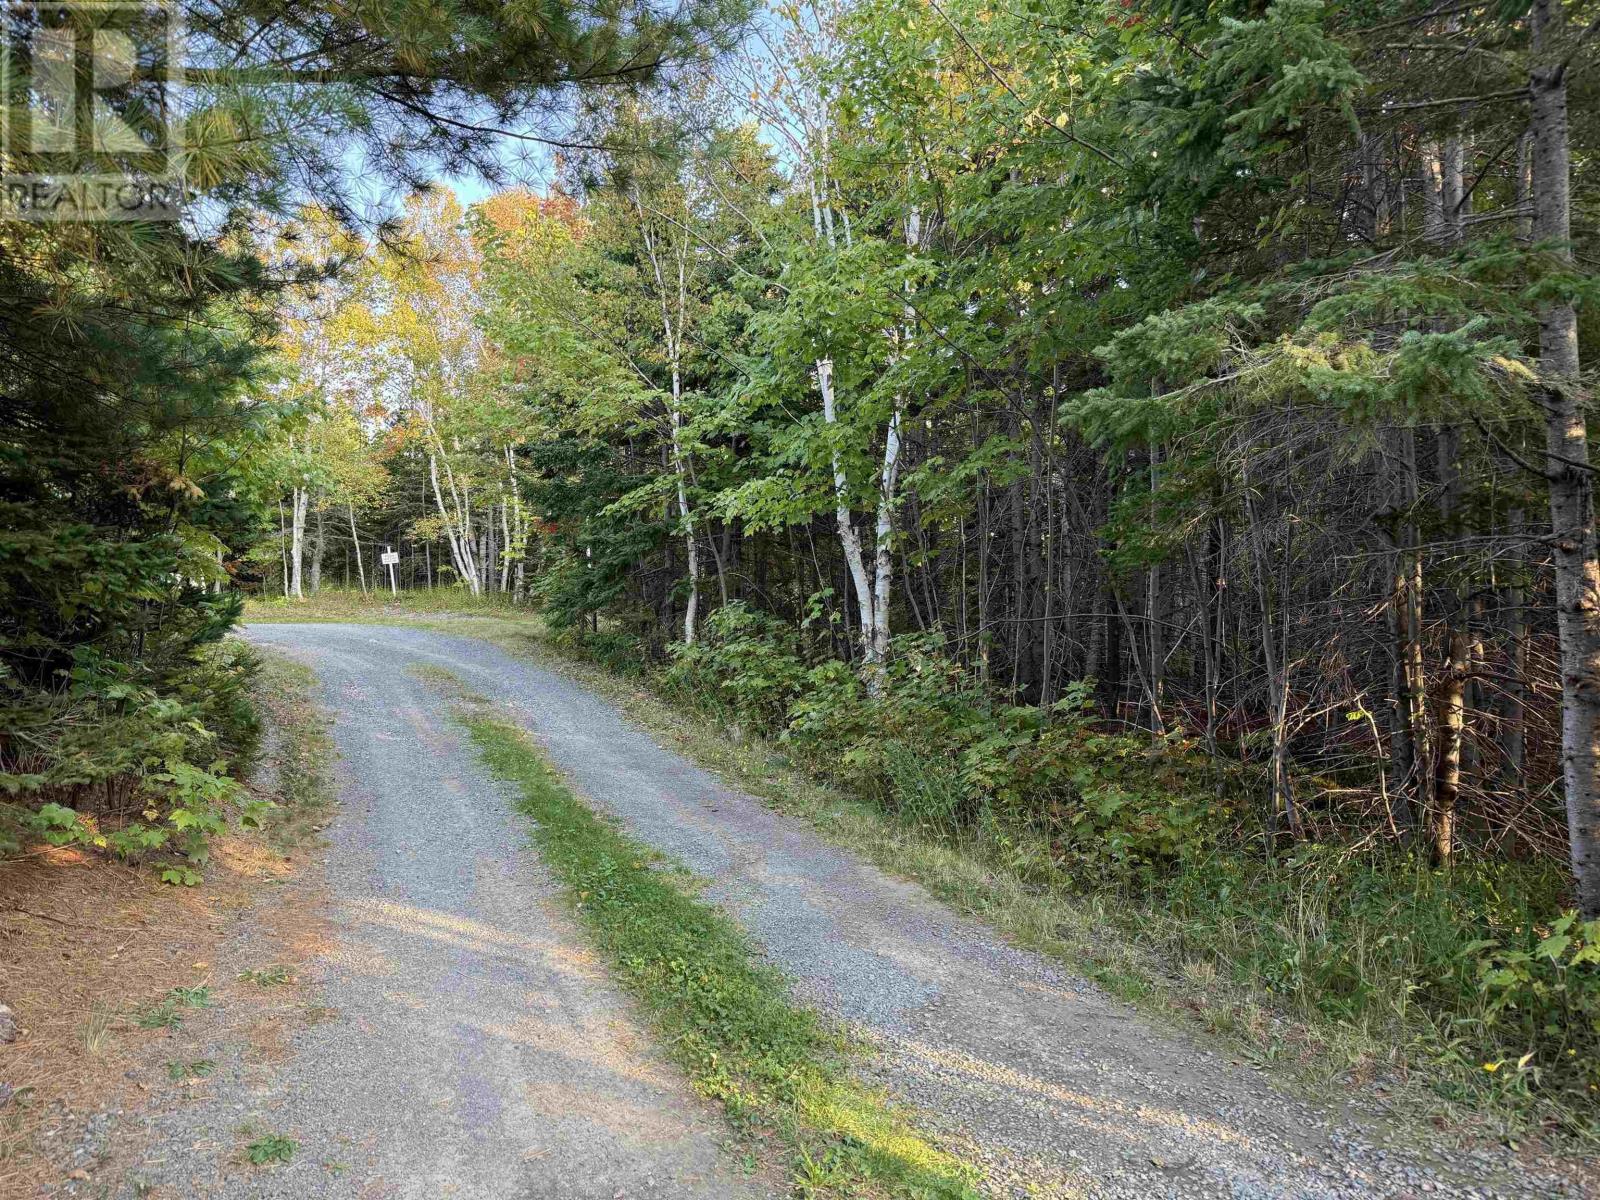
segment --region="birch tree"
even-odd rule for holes
[[[470,415],[482,347],[474,316],[479,261],[459,205],[446,193],[430,193],[410,198],[400,235],[377,250],[377,268],[382,282],[374,323],[383,351],[394,360],[395,402],[427,459],[430,490],[457,577],[474,596],[482,593],[486,564],[480,560],[479,540],[488,519],[484,475]]]
[[[1540,403],[1546,414],[1545,466],[1549,489],[1563,703],[1562,756],[1571,855],[1580,909],[1588,916],[1600,916],[1600,551],[1597,544],[1584,386],[1580,372],[1577,313],[1569,299],[1544,303],[1539,312]],[[1531,15],[1533,46],[1528,85],[1531,104],[1533,232],[1561,267],[1571,268],[1571,157],[1569,141],[1568,82],[1573,61],[1600,21],[1579,33],[1569,32],[1560,0],[1533,0]]]
[[[684,418],[683,362],[690,308],[690,294],[698,256],[691,221],[696,219],[687,202],[687,191],[679,181],[651,189],[648,206],[636,174],[627,184],[628,202],[634,214],[660,313],[662,345],[670,381],[667,402],[670,454],[678,512],[685,544],[689,594],[684,617],[684,644],[695,643],[700,602],[700,556],[695,516],[689,501],[690,469]]]
[[[840,390],[841,378],[836,366],[838,346],[823,322],[823,304],[810,310],[811,323],[801,331],[814,345],[811,376],[821,401],[822,435],[830,468],[834,524],[856,602],[862,671],[874,694],[881,688],[881,669],[890,651],[894,543],[899,483],[903,397],[897,396],[880,420],[864,421]],[[764,54],[747,54],[741,62],[737,85],[748,91],[750,105],[785,142],[809,209],[810,259],[848,263],[857,248],[855,222],[833,150],[838,120],[838,70],[843,66],[848,6],[827,0],[785,6],[778,24],[762,35]],[[903,228],[908,252],[921,248],[921,217],[914,205],[905,213]],[[870,475],[858,484],[848,464],[875,445]],[[854,511],[862,498],[868,503],[870,536],[865,535]],[[911,323],[883,331],[887,342],[909,333]],[[779,273],[790,274],[798,264],[784,260]]]

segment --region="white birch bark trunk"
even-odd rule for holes
[[[683,521],[686,546],[687,571],[690,584],[690,593],[685,613],[685,644],[692,645],[696,641],[700,592],[700,573],[698,543],[693,515],[689,503],[687,485],[687,472],[682,450],[682,424],[680,402],[680,375],[675,363],[672,375],[673,403],[671,418],[673,459],[675,464],[677,499],[680,515]]]
[[[875,658],[872,632],[876,624],[873,606],[875,591],[868,577],[860,538],[849,504],[848,480],[838,451],[835,447],[831,452],[837,532],[856,595],[863,653],[868,667],[875,667],[880,660]],[[827,358],[817,361],[817,379],[823,402],[824,421],[831,429],[838,426],[837,408],[833,382],[833,362]]]
[[[305,523],[310,493],[305,489],[296,486],[293,490],[291,521],[291,593],[295,599],[304,599],[303,568]]]
[[[892,587],[893,514],[901,446],[900,431],[901,414],[898,404],[886,429],[884,456],[880,472],[878,503],[874,533],[874,553],[875,567],[873,587],[869,661],[879,665],[888,658],[891,633],[889,615]]]
[[[512,534],[508,505],[502,502],[500,510],[502,542],[500,549],[500,566],[499,591],[503,594],[507,591],[510,578]]]
[[[440,513],[456,570],[474,596],[480,595],[483,587],[473,541],[470,493],[458,486],[445,448],[431,419],[431,413],[424,416],[431,445],[429,459],[430,477],[437,506]],[[450,497],[450,508],[446,507],[439,466],[443,462],[443,480]]]
[[[520,603],[525,598],[526,586],[526,562],[529,529],[527,519],[520,498],[520,486],[518,478],[514,448],[508,444],[505,449],[510,487],[511,529],[511,540],[508,544],[509,561],[513,569],[513,603]]]
[[[1585,412],[1581,383],[1576,313],[1570,304],[1552,303],[1540,313],[1541,402],[1546,414],[1546,442],[1563,703],[1562,753],[1571,856],[1578,906],[1586,918],[1600,916],[1600,558],[1597,547]],[[1534,238],[1558,243],[1557,256],[1570,264],[1570,153],[1564,13],[1559,0],[1533,0],[1533,60],[1528,84],[1532,109]]]
[[[685,541],[687,574],[690,590],[684,621],[684,643],[693,645],[697,639],[700,592],[700,562],[695,520],[688,496],[689,470],[683,435],[682,351],[687,312],[687,260],[689,248],[680,236],[675,243],[676,288],[675,297],[668,292],[658,241],[652,230],[636,184],[632,196],[646,251],[654,275],[671,378],[669,425],[677,504]]]
[[[288,534],[283,504],[280,496],[278,503],[278,508],[280,520],[280,548],[282,587],[283,594],[286,599],[290,597],[290,573],[288,551]]]
[[[347,502],[347,513],[354,550],[360,587],[364,596],[367,594],[363,556],[352,503]]]
[[[437,506],[441,516],[447,541],[451,551],[453,566],[474,596],[480,594],[480,585],[470,526],[470,509],[465,507],[447,463],[446,472],[454,514],[446,507],[438,464],[440,455],[436,452],[429,455],[430,477]]]

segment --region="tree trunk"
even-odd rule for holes
[[[280,496],[278,503],[278,508],[280,520],[280,550],[282,587],[284,598],[290,598],[290,573],[288,551],[288,535],[283,503]]]
[[[687,303],[689,250],[681,235],[673,246],[676,271],[676,292],[670,295],[657,238],[648,219],[639,189],[635,183],[631,194],[642,238],[655,282],[671,379],[670,406],[671,466],[674,472],[676,495],[685,544],[688,579],[690,592],[684,618],[684,643],[693,645],[697,638],[700,591],[699,547],[694,515],[689,505],[688,487],[690,466],[684,446],[683,431],[682,350],[688,311]]]
[[[1416,750],[1413,740],[1415,722],[1411,708],[1409,618],[1409,576],[1405,551],[1397,544],[1393,557],[1392,582],[1389,609],[1392,666],[1393,670],[1393,713],[1390,739],[1391,775],[1396,785],[1389,789],[1389,815],[1392,828],[1399,833],[1407,832],[1413,827],[1414,816],[1405,791],[1416,774]]]
[[[1423,214],[1423,238],[1434,245],[1445,245],[1451,238],[1445,208],[1444,163],[1439,142],[1429,139],[1419,143],[1418,153]]]
[[[304,599],[302,563],[304,556],[304,544],[305,524],[309,495],[305,490],[297,487],[293,491],[292,502],[291,550],[291,571],[292,577],[291,592],[295,599]]]
[[[1427,676],[1424,652],[1424,603],[1422,553],[1415,515],[1420,489],[1416,450],[1415,429],[1407,427],[1401,434],[1401,456],[1404,469],[1404,495],[1408,510],[1402,524],[1405,583],[1403,595],[1406,715],[1410,725],[1412,810],[1425,816],[1432,811],[1434,774],[1432,770],[1433,748],[1427,705]]]
[[[1576,312],[1570,304],[1547,303],[1540,315],[1541,402],[1546,414],[1546,439],[1561,677],[1563,690],[1562,755],[1572,864],[1579,908],[1586,917],[1600,917],[1600,560],[1597,555],[1586,426],[1581,384]],[[1533,0],[1534,63],[1529,80],[1532,106],[1534,238],[1557,243],[1556,257],[1565,265],[1574,261],[1570,247],[1570,159],[1563,9],[1558,0]]]
[[[888,659],[890,639],[890,605],[892,584],[893,512],[899,470],[901,413],[898,402],[886,430],[884,451],[879,476],[879,491],[874,536],[875,567],[871,608],[872,620],[867,658],[870,663],[881,664]]]
[[[684,526],[684,535],[690,592],[684,619],[684,639],[686,645],[693,645],[697,639],[699,603],[699,550],[694,518],[688,499],[687,468],[682,449],[681,388],[680,374],[675,360],[672,372],[673,397],[671,415],[672,449],[679,514]]]
[[[361,546],[352,504],[347,503],[347,511],[358,573],[358,578],[363,595],[367,595],[367,588]]]
[[[1268,532],[1258,513],[1249,478],[1244,479],[1245,506],[1257,594],[1263,660],[1267,685],[1271,743],[1270,784],[1274,844],[1285,834],[1291,841],[1299,837],[1299,824],[1290,766],[1288,716],[1290,696],[1289,609],[1286,598],[1291,549],[1292,525],[1284,533],[1280,566],[1275,570],[1269,556]]]
[[[848,485],[840,457],[836,450],[832,457],[836,527],[846,566],[855,592],[859,617],[859,634],[863,657],[863,667],[870,690],[876,695],[881,686],[878,669],[882,661],[875,636],[876,622],[873,606],[875,591],[868,578],[859,535],[849,506]],[[816,364],[818,382],[823,401],[825,422],[830,426],[838,424],[831,360],[823,359]]]
[[[1458,576],[1453,584],[1453,600],[1448,607],[1447,664],[1441,680],[1437,703],[1438,750],[1433,783],[1433,856],[1437,863],[1447,863],[1452,859],[1463,759],[1463,743],[1465,735],[1465,692],[1470,663],[1467,608],[1464,600],[1465,582]],[[1440,427],[1436,441],[1437,472],[1441,486],[1440,517],[1446,536],[1457,540],[1460,535],[1461,482],[1459,469],[1460,437],[1457,427],[1446,425]]]
[[[1502,757],[1502,783],[1520,793],[1525,791],[1525,734],[1529,629],[1525,605],[1526,534],[1523,510],[1514,508],[1509,514],[1510,534],[1516,546],[1507,569],[1513,574],[1503,593],[1509,678],[1503,690],[1500,705],[1500,737]]]
[[[1448,667],[1441,682],[1438,705],[1439,749],[1434,787],[1433,856],[1437,863],[1448,864],[1453,856],[1458,797],[1460,789],[1465,710],[1465,685],[1470,665],[1469,639],[1465,629],[1451,628],[1448,639]]]
[[[509,506],[502,502],[500,510],[502,543],[501,547],[500,564],[499,591],[503,594],[507,592],[510,579],[511,566],[512,534],[511,522],[508,510]]]
[[[1157,562],[1148,567],[1146,582],[1145,613],[1147,633],[1146,644],[1149,682],[1147,691],[1151,732],[1159,736],[1165,732],[1162,708],[1164,698],[1166,650],[1165,608],[1167,597],[1163,586],[1161,564]],[[1148,469],[1152,506],[1159,488],[1161,450],[1158,443],[1150,448]]]
[[[474,596],[479,595],[481,586],[474,557],[470,524],[470,507],[464,507],[450,467],[446,460],[446,477],[451,494],[455,517],[446,509],[438,466],[439,455],[436,451],[429,455],[430,478],[437,507],[443,522],[445,535],[451,551],[453,564],[459,579],[468,586]]]
[[[316,511],[315,532],[311,542],[310,555],[309,590],[311,596],[316,596],[320,591],[324,554],[326,543],[325,511],[320,506]]]

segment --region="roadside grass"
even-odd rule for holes
[[[1433,985],[1427,964],[1451,957],[1462,931],[1447,927],[1454,902],[1435,873],[1340,861],[1308,880],[1288,873],[1242,881],[1188,878],[1172,881],[1170,909],[1113,889],[1087,888],[1065,871],[1049,869],[1049,847],[1012,833],[999,839],[976,827],[928,829],[872,801],[817,780],[778,743],[745,733],[717,703],[665,693],[637,655],[612,655],[606,635],[585,644],[551,636],[533,613],[477,606],[450,619],[392,608],[376,619],[479,638],[557,669],[605,696],[655,738],[779,811],[807,822],[823,836],[901,877],[913,879],[958,911],[985,922],[1018,944],[1062,961],[1148,1013],[1212,1036],[1233,1056],[1263,1067],[1314,1100],[1359,1091],[1367,1104],[1405,1118],[1398,1132],[1408,1141],[1485,1136],[1517,1141],[1549,1133],[1583,1153],[1597,1137],[1592,1105],[1538,1092],[1513,1058],[1484,1061],[1470,1052],[1474,1017],[1469,996],[1453,1020],[1434,1018],[1417,1002],[1416,987]],[[1357,894],[1374,912],[1355,921],[1347,906]],[[1352,999],[1345,1015],[1325,1010],[1343,994]],[[1337,969],[1325,980],[1306,968],[1320,961]]]
[[[766,964],[737,923],[699,897],[694,878],[597,815],[574,795],[524,733],[456,685],[457,716],[495,775],[514,786],[542,860],[557,878],[573,911],[624,986],[634,996],[669,1056],[685,1070],[698,1090],[721,1104],[734,1127],[752,1138],[773,1137],[785,1148],[800,1195],[968,1199],[976,1196],[976,1171],[923,1139],[885,1096],[854,1080],[848,1068],[853,1047],[814,1013],[794,1002],[783,974]],[[428,671],[426,676],[443,684],[444,672]]]
[[[286,964],[275,964],[264,968],[241,971],[237,977],[239,981],[253,983],[260,987],[272,987],[294,982],[294,970]]]
[[[464,588],[442,588],[402,592],[398,598],[392,597],[386,583],[384,588],[363,594],[360,590],[325,587],[315,596],[297,600],[276,595],[247,597],[244,622],[273,622],[367,620],[382,616],[403,617],[409,614],[428,613],[447,617],[459,614],[527,616],[527,607],[518,608],[500,594],[473,596]]]
[[[253,697],[269,732],[262,765],[251,780],[254,788],[269,793],[275,804],[261,823],[268,845],[282,853],[313,841],[331,817],[335,801],[331,770],[336,755],[324,712],[312,700],[318,684],[314,673],[308,668],[282,655],[258,652],[260,665]]]

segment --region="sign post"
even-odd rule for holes
[[[380,558],[381,563],[388,567],[392,594],[397,597],[397,588],[395,568],[400,559],[399,553],[386,547]]]

